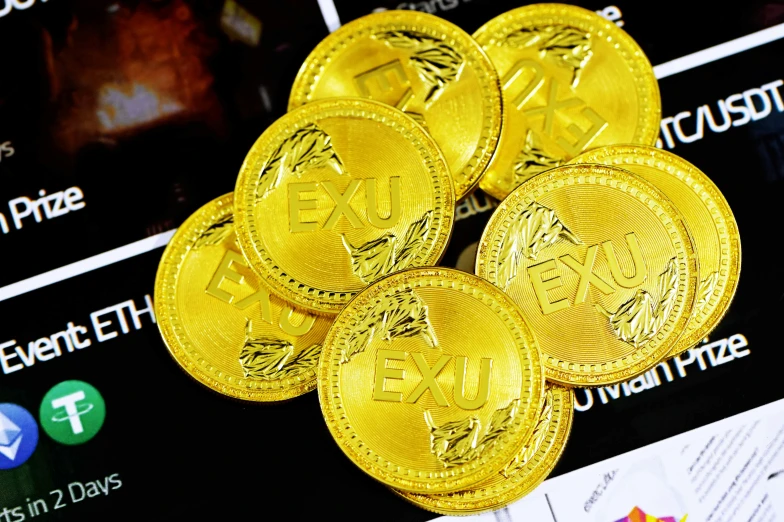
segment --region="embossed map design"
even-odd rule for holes
[[[680,284],[677,261],[673,258],[668,261],[664,270],[659,276],[658,285],[658,297],[654,297],[644,289],[638,289],[632,298],[625,302],[614,312],[609,312],[596,303],[596,309],[609,319],[611,328],[618,338],[638,348],[654,337],[666,322],[675,305]]]
[[[551,61],[558,66],[570,69],[572,73],[571,88],[577,87],[583,70],[593,55],[591,34],[580,29],[562,24],[527,27],[523,27],[506,35],[506,37],[499,41],[499,45],[506,45],[519,48],[536,47],[541,57]]]
[[[345,172],[342,160],[332,146],[331,137],[316,124],[312,123],[296,131],[287,139],[282,142],[262,167],[256,189],[256,198],[261,200],[279,185],[284,176],[293,174],[299,177],[308,169],[322,167],[330,167],[341,175]]]
[[[477,416],[470,416],[462,420],[447,422],[440,426],[436,425],[429,410],[424,412],[425,420],[430,430],[430,446],[431,452],[442,464],[445,468],[463,465],[481,457],[483,453],[493,446],[501,435],[507,432],[519,410],[520,400],[515,398],[507,407],[496,410],[493,414],[488,425],[485,429]]]
[[[539,173],[552,168],[557,167],[563,164],[563,160],[551,156],[542,149],[533,130],[528,128],[525,141],[523,148],[514,161],[512,168],[514,187],[520,184],[524,181]]]
[[[239,360],[245,377],[266,380],[275,380],[298,375],[316,368],[322,348],[320,344],[315,344],[294,355],[294,346],[289,342],[269,336],[257,337],[253,336],[251,320],[247,320],[246,325],[244,343],[240,353]]]
[[[427,210],[420,219],[409,225],[403,238],[399,241],[396,235],[389,233],[358,246],[353,246],[346,237],[342,235],[343,244],[350,256],[353,273],[368,285],[383,276],[408,267],[416,260],[417,253],[424,244],[429,230],[433,212]]]
[[[438,342],[429,320],[428,313],[428,307],[414,291],[409,289],[397,292],[385,297],[364,313],[357,325],[353,327],[352,332],[342,353],[340,363],[348,363],[355,355],[364,351],[375,337],[391,343],[394,338],[422,336],[430,347],[436,347]]]
[[[419,32],[406,30],[395,30],[376,33],[372,37],[392,47],[413,50],[409,60],[420,78],[430,89],[424,98],[427,106],[440,96],[447,85],[457,79],[464,64],[464,60],[461,54],[441,40]]]
[[[498,286],[505,290],[516,276],[520,260],[524,257],[532,260],[536,260],[538,253],[546,247],[554,244],[561,239],[578,245],[583,243],[558,219],[555,211],[532,200],[523,210],[520,214],[511,224],[502,240],[498,259],[497,280]]]

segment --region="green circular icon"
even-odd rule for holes
[[[68,445],[76,445],[84,443],[92,439],[100,430],[105,420],[105,404],[98,390],[86,382],[72,380],[60,383],[53,387],[45,396],[40,408],[40,423],[43,429],[51,438],[60,443]]]

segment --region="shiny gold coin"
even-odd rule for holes
[[[364,471],[389,486],[410,491],[440,493],[463,489],[503,469],[534,431],[543,400],[544,380],[537,342],[519,310],[503,292],[476,276],[450,269],[425,268],[404,271],[383,279],[356,296],[337,317],[326,338],[319,368],[319,400],[329,429],[344,453]]]
[[[402,497],[425,509],[447,515],[473,514],[499,509],[522,498],[532,491],[547,478],[554,468],[563,452],[571,430],[573,415],[573,393],[570,389],[547,383],[544,405],[532,437],[519,450],[515,456],[501,471],[479,483],[464,490],[445,494],[424,494],[393,490]]]
[[[280,295],[296,305],[321,313],[335,314],[359,291],[380,277],[405,268],[437,264],[445,249],[453,226],[454,192],[448,168],[435,142],[421,127],[398,110],[380,103],[359,99],[334,99],[315,102],[286,114],[266,130],[251,149],[242,166],[236,187],[235,213],[240,246],[256,272]]]
[[[512,10],[489,21],[473,35],[490,57],[501,77],[504,102],[504,122],[497,152],[480,183],[481,189],[502,200],[516,187],[537,173],[559,165],[588,148],[617,143],[654,144],[658,136],[661,113],[661,104],[657,81],[650,63],[636,42],[613,23],[590,11],[574,6],[559,4],[536,4]]]
[[[250,401],[274,401],[292,398],[316,388],[316,373],[322,342],[332,320],[294,310],[265,287],[251,270],[237,245],[233,215],[233,194],[228,194],[209,203],[197,211],[179,228],[166,248],[160,263],[155,282],[155,309],[159,327],[171,355],[188,374],[211,389],[229,396]]]
[[[499,81],[493,65],[472,37],[456,26],[438,17],[414,11],[388,11],[366,16],[345,25],[323,40],[305,61],[294,83],[289,102],[290,109],[318,99],[340,96],[356,96],[380,101],[403,110],[427,129],[441,148],[452,172],[458,200],[467,195],[479,180],[495,150],[501,127],[502,111]]]
[[[657,186],[680,210],[693,239],[696,252],[699,258],[700,279],[694,311],[681,338],[669,355],[677,355],[697,344],[716,327],[728,309],[737,287],[740,272],[741,258],[740,237],[735,219],[727,201],[712,181],[696,167],[675,155],[657,148],[628,145],[613,145],[587,152],[574,159],[571,163],[598,163],[617,166],[629,170]]]
[[[666,196],[645,180],[621,168],[596,165],[575,165],[556,168],[528,180],[499,205],[482,235],[477,256],[476,273],[504,290],[521,308],[538,339],[548,379],[565,385],[588,386],[606,385],[630,379],[655,365],[672,350],[686,326],[694,306],[698,273],[697,257],[682,217]]]

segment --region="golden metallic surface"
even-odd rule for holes
[[[492,63],[474,40],[460,28],[440,18],[421,12],[402,10],[372,14],[346,24],[323,40],[313,51],[302,65],[291,92],[289,109],[320,99],[341,96],[358,96],[383,102],[403,110],[426,128],[440,146],[452,172],[457,198],[461,199],[470,192],[479,180],[495,150],[501,129],[502,112],[499,80]]]
[[[568,165],[546,171],[523,184],[498,206],[482,235],[477,256],[476,273],[503,289],[520,307],[539,341],[548,380],[571,386],[600,386],[628,380],[655,365],[672,350],[687,325],[694,305],[698,278],[698,260],[683,218],[666,196],[651,184],[628,171],[615,167],[596,165]]]
[[[268,128],[252,147],[241,168],[236,187],[235,214],[240,247],[256,272],[280,295],[293,304],[323,314],[335,314],[360,290],[380,277],[405,268],[437,264],[445,249],[452,230],[454,211],[454,191],[447,164],[433,139],[417,124],[400,111],[380,103],[359,99],[331,99],[319,101],[289,112]]]
[[[661,104],[657,81],[650,63],[634,40],[615,24],[588,10],[561,4],[536,4],[512,10],[489,21],[473,35],[490,57],[501,77],[504,102],[504,121],[497,151],[480,183],[482,189],[499,199],[506,197],[515,187],[537,173],[562,164],[586,149],[616,143],[654,144],[658,136],[661,113]]]
[[[499,509],[522,498],[532,491],[547,478],[554,468],[562,454],[570,434],[574,411],[573,404],[573,393],[570,389],[547,383],[544,405],[532,437],[526,442],[511,461],[499,472],[479,483],[464,490],[445,494],[425,494],[408,492],[392,489],[400,496],[425,509],[446,515],[461,515],[474,514]]]
[[[194,213],[177,231],[168,245],[160,262],[155,285],[155,309],[159,328],[170,353],[177,363],[195,379],[213,390],[232,397],[252,401],[275,401],[295,397],[314,389],[321,344],[331,323],[330,319],[295,310],[265,288],[251,270],[236,243],[233,219],[233,194],[227,194],[209,203]]]
[[[377,282],[356,296],[337,317],[327,336],[319,368],[318,388],[321,407],[329,429],[343,452],[364,471],[389,486],[409,491],[439,493],[460,490],[496,473],[508,464],[534,431],[544,398],[544,380],[537,342],[517,306],[502,291],[473,275],[445,268],[424,268],[400,272]]]
[[[696,252],[699,258],[700,279],[694,311],[681,338],[669,355],[677,355],[697,344],[716,327],[728,309],[737,288],[741,264],[741,246],[737,224],[728,203],[718,188],[704,173],[688,162],[671,153],[652,147],[625,145],[614,145],[588,151],[574,159],[570,163],[598,163],[617,166],[629,170],[655,185],[670,199],[681,212],[693,239]]]

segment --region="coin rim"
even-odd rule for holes
[[[739,232],[736,220],[729,204],[720,190],[706,174],[689,162],[670,152],[653,147],[621,144],[602,147],[585,152],[570,160],[570,164],[599,162],[603,163],[611,156],[615,157],[609,165],[622,167],[626,164],[634,164],[636,158],[642,159],[646,165],[677,178],[697,196],[714,219],[714,223],[717,229],[725,228],[728,242],[728,255],[720,255],[720,261],[729,258],[728,275],[723,277],[722,291],[717,297],[718,301],[711,314],[705,318],[701,325],[690,332],[687,324],[686,333],[673,348],[668,357],[679,355],[697,344],[716,328],[727,312],[736,292],[740,276],[742,251]],[[705,203],[706,199],[711,201],[720,214],[719,220]],[[721,278],[722,266],[720,262],[719,274]],[[718,249],[722,253],[722,244]],[[695,245],[696,254],[700,254]],[[718,233],[720,240],[723,234]],[[698,186],[702,192],[696,191]],[[671,172],[668,167],[676,172]]]
[[[517,305],[502,291],[488,282],[472,274],[444,267],[428,267],[404,270],[384,277],[359,293],[341,312],[334,321],[323,344],[318,373],[318,395],[321,408],[327,426],[335,441],[346,456],[370,476],[391,487],[412,491],[442,493],[464,489],[503,468],[514,456],[524,441],[530,438],[543,405],[545,381],[540,351],[534,334]],[[482,292],[509,312],[509,319],[519,328],[524,345],[515,347],[520,351],[524,348],[528,350],[531,369],[532,394],[529,407],[521,418],[519,431],[505,437],[508,441],[511,436],[520,443],[507,443],[499,451],[497,443],[493,445],[487,455],[482,457],[483,464],[475,466],[473,471],[456,477],[443,479],[411,479],[389,470],[396,465],[377,456],[376,460],[369,456],[370,451],[361,442],[352,428],[342,405],[341,392],[330,392],[334,381],[339,380],[339,361],[337,373],[332,371],[333,361],[341,356],[335,345],[340,331],[350,326],[350,315],[376,295],[419,279],[439,279],[453,284],[470,286],[476,292]],[[448,288],[443,285],[431,285],[422,288]],[[333,386],[339,388],[339,382]]]
[[[575,19],[595,26],[597,35],[603,31],[618,44],[617,51],[627,64],[635,81],[636,93],[640,100],[638,105],[640,113],[631,142],[646,145],[654,145],[658,138],[661,119],[661,98],[658,83],[652,65],[637,42],[623,29],[594,12],[577,6],[553,3],[529,5],[510,10],[490,20],[473,33],[473,37],[483,49],[495,42],[496,37],[502,28],[507,33],[510,26],[528,27],[527,19],[545,17],[559,17],[559,21],[553,20],[551,24],[559,23],[568,24]],[[500,189],[483,177],[478,184],[480,188],[501,201],[512,192]],[[506,102],[503,106],[504,114],[504,124],[508,125],[506,113],[513,108]]]
[[[533,466],[527,466],[490,489],[482,487],[482,483],[476,484],[467,489],[449,494],[429,494],[413,493],[391,488],[394,493],[417,506],[436,513],[446,515],[462,515],[477,514],[498,509],[518,501],[538,487],[550,474],[562,456],[571,433],[574,414],[574,392],[569,388],[547,382],[547,388],[560,397],[561,413],[556,424],[556,434],[544,452],[536,452],[542,455]]]
[[[257,174],[254,166],[263,163],[262,159],[269,154],[280,141],[279,136],[300,127],[306,122],[315,122],[321,119],[331,117],[365,118],[385,125],[400,133],[417,151],[424,162],[429,157],[432,164],[428,173],[435,185],[444,187],[440,195],[440,208],[436,202],[433,211],[440,212],[440,227],[430,226],[436,232],[432,247],[422,261],[423,266],[437,264],[444,254],[453,230],[455,201],[453,184],[448,165],[436,143],[419,124],[399,110],[382,103],[358,98],[331,98],[314,102],[298,108],[284,115],[264,131],[251,148],[241,166],[235,189],[235,223],[238,242],[243,253],[253,269],[278,296],[295,305],[317,314],[335,316],[357,292],[326,290],[310,287],[288,275],[266,252],[259,234],[253,232],[257,227],[253,218]]]
[[[503,122],[503,99],[500,80],[492,62],[480,45],[464,30],[442,18],[423,12],[407,10],[394,10],[369,14],[345,24],[322,40],[310,53],[300,68],[291,88],[288,106],[289,111],[311,102],[312,90],[321,79],[326,68],[333,60],[335,55],[341,52],[365,32],[383,25],[393,25],[406,27],[415,26],[431,28],[445,38],[451,38],[450,44],[459,44],[464,55],[472,60],[466,63],[476,72],[478,80],[483,87],[483,127],[478,144],[471,159],[458,174],[453,175],[456,200],[460,201],[471,193],[478,185],[497,148]],[[463,175],[465,182],[459,183],[454,179],[455,175]]]
[[[668,198],[655,186],[633,173],[615,166],[588,164],[568,164],[537,174],[519,186],[498,206],[488,222],[479,242],[475,267],[476,274],[488,280],[488,263],[495,258],[493,251],[498,250],[496,237],[501,229],[505,231],[508,227],[503,225],[509,214],[533,192],[548,192],[565,186],[564,178],[580,178],[593,179],[595,185],[599,185],[598,178],[606,178],[602,185],[618,189],[621,182],[647,196],[659,207],[672,223],[672,229],[678,233],[683,244],[684,256],[683,262],[689,267],[682,305],[684,309],[676,323],[672,326],[669,342],[659,342],[647,356],[637,357],[637,362],[614,370],[596,372],[571,369],[560,367],[559,363],[591,367],[611,364],[615,361],[589,364],[574,363],[553,357],[542,349],[546,379],[566,386],[595,387],[620,383],[643,373],[667,357],[683,333],[684,328],[691,316],[695,302],[699,268],[698,260],[689,231],[681,214]],[[635,359],[634,355],[639,353],[640,348],[620,359]],[[585,174],[570,174],[574,170],[584,170]],[[639,200],[637,196],[629,191],[623,191]],[[643,346],[649,346],[653,340]],[[550,358],[556,362],[550,363]]]
[[[194,242],[216,215],[222,217],[233,211],[233,193],[228,193],[209,202],[198,209],[178,228],[164,251],[157,269],[154,290],[154,306],[158,327],[170,355],[189,376],[211,390],[233,398],[256,402],[269,402],[290,399],[304,394],[316,388],[317,367],[300,377],[311,375],[309,379],[303,381],[294,376],[268,382],[284,382],[288,380],[295,380],[296,384],[275,389],[253,389],[221,381],[205,371],[190,356],[189,347],[206,357],[184,333],[176,301],[177,285],[181,270]],[[241,377],[238,381],[249,380]]]

